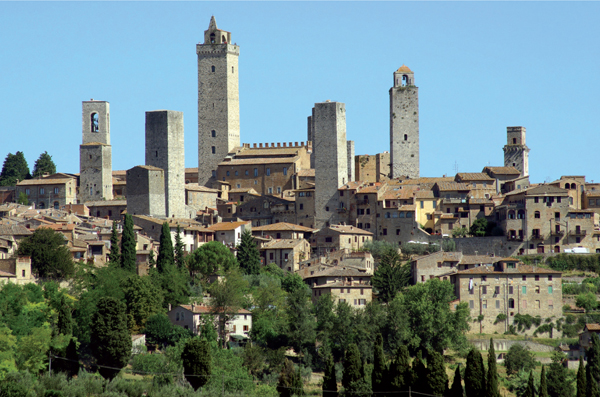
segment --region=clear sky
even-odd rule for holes
[[[79,146],[81,142],[81,101],[92,99],[110,101],[113,169],[122,170],[144,163],[144,111],[162,109],[184,111],[186,167],[197,167],[197,61],[195,49],[214,14],[219,28],[232,32],[232,41],[239,45],[241,141],[245,143],[306,141],[306,119],[315,103],[328,99],[346,103],[348,140],[355,140],[356,154],[372,154],[389,150],[389,93],[393,72],[404,63],[413,70],[419,91],[421,176],[438,176],[460,172],[480,172],[486,165],[502,165],[507,126],[526,126],[532,183],[556,179],[563,175],[586,175],[588,181],[600,182],[598,155],[600,148],[600,2],[589,2],[209,2],[0,2],[0,157],[23,150],[31,168],[40,153],[47,150],[52,155],[59,172],[79,172]]]

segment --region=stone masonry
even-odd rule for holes
[[[528,167],[528,154],[530,150],[526,145],[526,127],[507,127],[507,145],[504,146],[504,163],[505,167],[513,167],[520,171],[522,176],[529,176]]]
[[[414,73],[407,67],[403,65],[394,74],[394,86],[389,90],[390,98],[390,140],[391,168],[392,178],[407,176],[411,178],[418,178],[420,173],[419,158],[419,120],[418,97],[418,87],[415,86],[414,79]]]
[[[108,101],[82,101],[82,145],[80,145],[80,184],[79,199],[80,203],[97,200],[112,200],[113,196],[112,171],[112,151],[110,143],[110,111]]]
[[[209,28],[204,33],[204,43],[196,45],[196,50],[198,58],[198,184],[207,186],[211,180],[215,180],[218,165],[233,148],[240,146],[239,101],[239,85],[238,68],[239,46],[231,44],[231,33],[218,29],[213,15],[210,21]]]
[[[161,168],[150,166],[136,166],[127,171],[128,188],[127,191],[127,213],[133,215],[146,215],[155,217],[164,218],[166,213],[165,208],[165,191],[164,172]]]
[[[354,162],[355,154],[355,148],[354,141],[347,141],[347,151],[348,173],[348,177],[347,181],[354,181],[355,179],[355,160]]]
[[[327,101],[315,104],[312,118],[314,125],[314,138],[313,149],[315,153],[315,209],[316,221],[315,228],[322,228],[339,222],[338,217],[338,188],[346,183],[348,179],[348,172],[345,103]]]
[[[160,168],[164,170],[165,201],[166,217],[186,218],[185,199],[184,131],[183,118],[183,113],[169,110],[146,111],[146,150],[145,159],[146,165]]]

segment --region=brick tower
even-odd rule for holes
[[[113,200],[112,170],[112,154],[110,142],[110,120],[109,103],[105,101],[97,101],[91,100],[82,102],[82,145],[80,145],[80,188],[78,198],[79,203],[100,200]]]
[[[233,148],[240,146],[239,103],[239,87],[238,68],[239,46],[231,44],[231,33],[217,28],[214,16],[210,20],[209,28],[204,33],[204,43],[196,46],[198,60],[198,185],[206,185],[216,177],[217,166]]]
[[[312,115],[312,121],[314,126],[313,135],[313,150],[315,157],[315,227],[320,228],[339,223],[338,210],[338,188],[348,182],[348,145],[346,139],[346,112],[344,103],[327,101],[320,103],[316,103]]]
[[[390,98],[390,136],[391,170],[392,178],[397,178],[403,176],[408,176],[411,178],[418,178],[420,173],[419,158],[419,120],[418,97],[418,87],[415,86],[414,79],[414,74],[407,66],[403,65],[393,74],[394,78],[393,87],[389,90]]]
[[[504,165],[508,167],[513,167],[520,171],[522,176],[529,176],[528,167],[528,154],[530,150],[526,145],[526,128],[519,126],[517,127],[507,127],[507,145],[504,146]]]

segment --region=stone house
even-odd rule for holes
[[[36,281],[35,280],[31,268],[31,258],[27,256],[19,256],[11,258],[5,259],[0,259],[0,285],[3,283],[13,283],[22,285]]]
[[[585,356],[585,352],[591,346],[591,342],[592,334],[596,334],[600,337],[600,324],[590,323],[586,323],[582,332],[579,333],[579,342],[580,354]]]
[[[453,285],[457,299],[468,304],[473,319],[483,315],[481,323],[473,325],[470,332],[475,333],[503,333],[509,330],[510,326],[515,325],[515,314],[538,316],[543,320],[548,319],[556,320],[562,317],[562,291],[561,272],[534,266],[526,265],[513,258],[495,258],[492,263],[457,271],[449,276],[450,281]],[[526,334],[531,334],[536,330],[533,326]]]
[[[572,208],[576,209],[580,209],[584,208],[583,201],[586,188],[585,176],[560,176],[562,177],[558,180],[548,183],[548,185],[563,189],[567,191],[569,198],[569,204]]]
[[[264,243],[260,249],[260,254],[264,265],[272,263],[277,264],[280,268],[289,272],[295,272],[298,268],[298,264],[302,261],[310,257],[311,253],[311,247],[309,242],[304,239],[277,239]]]
[[[219,197],[219,191],[215,189],[197,185],[198,184],[187,183],[185,186],[185,204],[197,210],[204,210],[207,208],[217,208],[217,200]],[[197,172],[191,175],[196,175],[195,178],[197,181]]]
[[[471,189],[471,197],[480,198],[488,198],[492,194],[496,193],[496,188],[495,179],[489,176],[487,173],[482,172],[480,173],[457,173],[455,177],[455,182],[462,183],[470,185]]]
[[[181,326],[186,329],[190,329],[196,335],[200,334],[204,319],[203,316],[212,316],[209,307],[202,305],[190,304],[192,305],[180,305],[168,311],[167,314],[172,324]],[[240,309],[235,313],[228,313],[228,315],[233,315],[229,321],[225,325],[226,329],[227,341],[231,340],[233,336],[248,338],[252,329],[252,313],[244,309]],[[217,324],[216,319],[214,319],[215,325]]]
[[[240,244],[241,240],[241,236],[243,232],[247,230],[252,231],[252,223],[249,221],[238,221],[236,222],[225,222],[217,223],[206,228],[215,233],[215,240],[221,242],[225,245],[231,248],[235,248]]]
[[[496,192],[499,193],[507,193],[514,189],[509,190],[509,186],[506,182],[512,182],[521,179],[521,172],[514,167],[486,166],[481,172],[487,174],[491,178],[495,180]],[[525,188],[529,185],[528,180],[528,176],[524,177],[528,182],[525,184],[518,183],[518,189]]]
[[[52,208],[59,209],[68,204],[72,204],[76,203],[77,178],[71,175],[61,173],[57,173],[46,177],[24,180],[17,183],[16,188],[16,198],[23,192],[27,197],[30,204],[39,209]]]
[[[319,256],[329,252],[344,249],[348,249],[354,251],[360,250],[365,242],[373,240],[373,233],[353,226],[339,225],[332,225],[316,232],[311,239],[311,246],[315,254]]]
[[[340,266],[344,268],[351,268],[370,275],[374,274],[374,259],[370,252],[364,251],[352,251],[347,248],[342,250],[329,252],[321,256],[314,256],[299,263],[299,270],[296,271],[303,279],[317,272],[325,270],[333,267]]]
[[[84,203],[89,209],[89,214],[96,217],[119,221],[123,219],[123,213],[127,208],[127,200],[104,200],[100,201],[91,201]]]
[[[133,215],[132,218],[135,226],[139,226],[147,236],[159,242],[163,223],[167,222],[169,227],[173,244],[175,244],[175,240],[178,226],[180,227],[181,234],[180,236],[184,245],[185,252],[192,252],[205,242],[212,241],[212,235],[214,235],[214,231],[193,220],[189,219],[172,218],[166,219],[156,218],[143,215]]]
[[[296,221],[298,225],[313,228],[316,223],[315,220],[315,195],[314,184],[312,187],[302,188],[304,189],[295,190],[295,199]]]
[[[256,198],[252,198],[238,205],[231,202],[226,204],[229,207],[219,206],[220,215],[224,218],[240,218],[251,222],[252,226],[269,225],[281,221],[295,223],[296,220],[295,205],[294,201],[274,196],[260,196]],[[231,213],[222,211],[222,208],[231,208]]]
[[[253,199],[261,196],[255,189],[251,188],[232,188],[229,192],[229,196],[228,200],[240,204],[249,201]]]
[[[357,308],[363,308],[368,303],[372,301],[372,287],[370,283],[371,275],[359,271],[355,269],[349,269],[338,266],[315,272],[305,277],[304,281],[309,285],[312,290],[312,299],[315,303],[320,296],[330,294],[335,303],[346,302],[351,306]]]
[[[277,223],[261,226],[253,226],[252,230],[252,234],[257,237],[263,237],[277,239],[310,239],[313,233],[318,230],[286,222]]]

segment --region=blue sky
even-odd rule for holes
[[[127,169],[144,162],[144,111],[162,109],[184,111],[186,167],[197,167],[197,63],[195,48],[214,14],[220,29],[232,31],[232,40],[242,47],[239,61],[240,87],[241,139],[242,143],[306,141],[306,119],[315,103],[329,99],[346,103],[348,139],[355,140],[356,154],[375,154],[389,149],[389,93],[393,71],[404,63],[414,71],[420,102],[421,176],[454,175],[456,166],[460,172],[479,172],[485,165],[502,165],[507,126],[526,126],[532,183],[556,179],[562,175],[586,175],[588,181],[600,182],[600,169],[596,166],[600,143],[600,45],[599,2],[376,2],[0,2],[0,157],[23,150],[31,168],[41,152],[48,150],[61,172],[78,172],[81,137],[81,101],[93,99],[110,101],[113,169]]]

